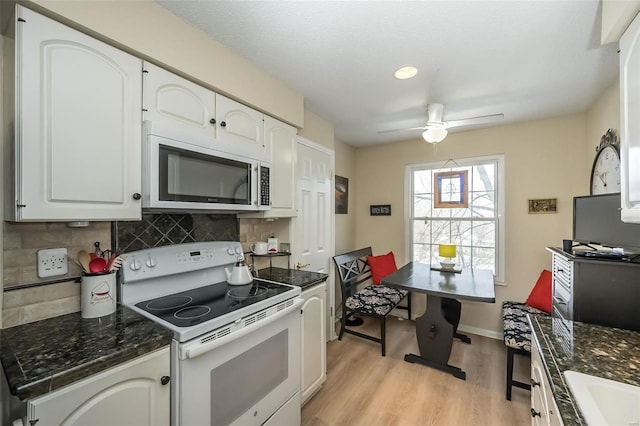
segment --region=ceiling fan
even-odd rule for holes
[[[398,131],[425,130],[422,134],[423,139],[430,143],[438,143],[445,139],[448,133],[448,129],[455,127],[482,124],[493,122],[505,116],[501,113],[449,121],[443,121],[443,104],[437,103],[432,103],[427,106],[428,121],[425,126],[411,128],[382,131],[378,133],[385,133]]]

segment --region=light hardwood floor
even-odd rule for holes
[[[302,409],[302,426],[360,425],[364,426],[467,425],[530,425],[530,391],[514,388],[511,401],[505,400],[506,349],[501,341],[471,334],[472,343],[468,345],[454,339],[450,363],[465,370],[468,378],[464,381],[443,372],[417,364],[406,363],[403,359],[405,353],[418,353],[414,322],[390,317],[387,321],[387,357],[380,356],[380,344],[346,334],[341,341],[336,340],[329,343],[327,351],[327,379],[322,388]],[[525,381],[529,375],[528,359],[516,355],[515,378]],[[366,317],[364,327],[369,331],[379,329],[377,321]]]

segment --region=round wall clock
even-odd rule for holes
[[[599,145],[596,149],[596,154],[591,173],[591,181],[590,186],[592,195],[610,193],[620,192],[620,164],[619,147],[618,139],[613,130],[609,129],[606,134],[602,137]]]

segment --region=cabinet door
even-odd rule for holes
[[[170,367],[169,347],[136,359],[35,399],[28,401],[27,408],[27,419],[38,426],[59,425],[86,425],[99,426],[122,425],[153,426],[170,425],[170,384],[162,384],[162,376],[169,377]]]
[[[213,148],[216,136],[215,105],[215,92],[198,85],[175,74],[145,61],[143,77],[143,100],[144,110],[143,117],[148,126],[146,130],[150,133],[192,144]]]
[[[620,108],[621,116],[621,129],[620,133],[621,139],[621,180],[622,220],[626,222],[640,223],[640,122],[638,118],[640,114],[640,16],[637,16],[625,32],[620,40],[620,70],[621,104]]]
[[[223,96],[218,94],[216,97],[216,115],[218,130],[217,148],[221,150],[251,157],[263,161],[271,162],[271,147],[265,142],[263,128],[264,130],[263,114],[255,110]]]
[[[302,355],[301,366],[302,370],[301,379],[302,381],[301,386],[302,392],[301,399],[303,404],[316,392],[318,391],[326,379],[326,350],[325,317],[326,283],[323,283],[306,290],[301,294],[304,301],[302,308]]]
[[[20,19],[16,22],[16,177],[16,220],[34,221],[141,219],[141,205],[139,194],[141,190],[141,61],[133,56],[29,10],[18,6],[15,12]]]
[[[548,412],[546,391],[547,389],[545,384],[546,378],[546,374],[534,339],[532,339],[531,358],[531,405],[532,425],[548,425]]]

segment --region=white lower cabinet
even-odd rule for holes
[[[326,284],[324,282],[303,291],[301,295],[304,301],[302,307],[302,322],[301,333],[302,341],[301,345],[302,349],[301,370],[301,403],[303,404],[320,389],[326,378],[326,344],[325,321],[326,291]]]
[[[53,425],[79,425],[108,426],[115,425],[158,426],[170,424],[170,357],[169,346],[150,354],[135,359],[60,389],[27,401],[27,417],[24,425],[48,426]]]
[[[533,337],[531,352],[531,407],[532,425],[559,426],[563,425],[553,394],[549,380],[539,350],[536,339]]]

